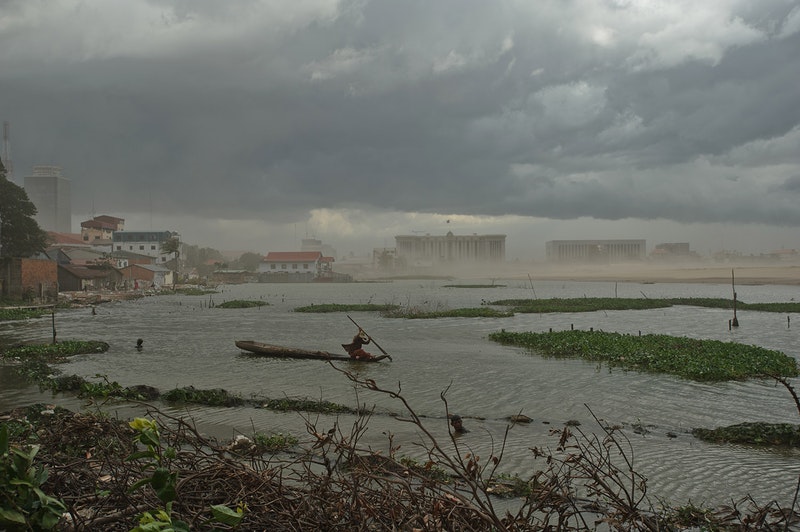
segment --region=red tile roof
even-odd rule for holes
[[[48,235],[50,242],[54,245],[70,245],[89,246],[87,242],[83,241],[80,234],[63,233],[48,231]]]

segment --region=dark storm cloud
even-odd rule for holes
[[[156,207],[177,214],[302,221],[310,209],[361,207],[399,211],[485,215],[515,214],[563,219],[581,217],[663,219],[690,222],[745,222],[800,225],[795,196],[785,194],[800,173],[796,155],[800,146],[800,9],[792,1],[738,2],[543,2],[423,1],[189,2],[127,2],[120,11],[103,2],[0,2],[0,110],[13,127],[13,156],[19,177],[36,164],[59,164],[72,179],[78,201],[104,205],[104,210],[132,210],[156,190]]]

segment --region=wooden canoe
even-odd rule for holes
[[[376,362],[388,358],[388,355],[383,355],[375,356],[373,359],[363,360],[352,359],[349,355],[343,355],[335,354],[324,351],[315,351],[279,346],[248,340],[237,340],[234,344],[242,350],[254,355],[279,358],[314,359],[356,362]]]

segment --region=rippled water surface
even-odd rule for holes
[[[460,439],[483,458],[503,439],[508,416],[522,412],[535,422],[510,428],[501,470],[526,476],[532,468],[531,446],[556,446],[549,430],[575,419],[586,432],[598,431],[593,415],[609,423],[623,426],[631,445],[635,469],[647,477],[650,496],[667,501],[721,504],[751,493],[758,502],[790,503],[800,471],[800,455],[796,452],[702,443],[688,432],[695,427],[713,427],[751,421],[798,423],[798,412],[787,390],[770,382],[696,383],[667,376],[626,372],[576,360],[547,359],[488,341],[486,335],[497,330],[534,331],[590,328],[636,334],[660,333],[757,345],[798,356],[800,318],[786,314],[738,311],[739,328],[729,329],[730,311],[690,307],[676,307],[654,310],[535,315],[523,314],[501,319],[468,318],[425,320],[390,319],[374,313],[349,313],[394,357],[391,363],[345,365],[389,389],[400,390],[434,435],[447,439],[443,391],[451,411],[461,414],[470,432]],[[233,345],[236,339],[249,339],[293,347],[342,352],[340,345],[356,332],[345,313],[313,314],[292,312],[298,306],[331,303],[393,303],[431,310],[479,306],[484,302],[510,298],[591,297],[731,297],[731,285],[497,281],[494,288],[450,288],[447,281],[398,281],[389,283],[315,284],[250,284],[223,287],[220,293],[203,296],[160,296],[98,306],[93,316],[90,309],[59,310],[55,316],[58,339],[98,339],[112,345],[107,353],[78,356],[60,369],[89,378],[101,374],[124,385],[149,384],[165,391],[176,387],[221,388],[243,396],[304,397],[354,405],[358,402],[376,406],[378,412],[404,413],[402,404],[388,396],[361,390],[357,394],[347,379],[324,362],[312,360],[277,360],[244,355]],[[303,415],[250,408],[192,408],[188,411],[202,429],[220,437],[259,432],[305,434]],[[400,454],[421,458],[419,429],[392,416],[375,415],[362,442],[380,450],[388,448],[387,433],[402,445]],[[3,410],[45,399],[75,409],[81,404],[74,399],[40,395],[36,389],[22,383],[7,369],[0,368],[0,406]],[[0,322],[0,342],[52,339],[51,317],[19,323]],[[800,287],[774,286],[737,286],[737,299],[750,303],[800,300]],[[262,299],[270,306],[248,309],[223,309],[213,306],[230,299]],[[320,428],[331,428],[336,419],[323,417],[318,420]],[[136,338],[144,339],[144,350],[135,350]],[[345,416],[337,421],[346,428],[352,421]],[[645,434],[635,433],[633,426],[648,428]]]

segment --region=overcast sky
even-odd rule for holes
[[[800,244],[800,0],[71,0],[0,0],[0,117],[10,123],[11,159],[17,184],[39,164],[59,165],[72,185],[73,231],[94,213],[124,217],[127,230],[177,230],[185,242],[224,250],[281,251],[297,249],[303,237],[318,237],[344,255],[394,245],[395,234],[507,234],[507,259],[542,257],[548,239],[644,238],[650,251],[659,242],[688,242],[701,254],[729,248],[755,254]]]

